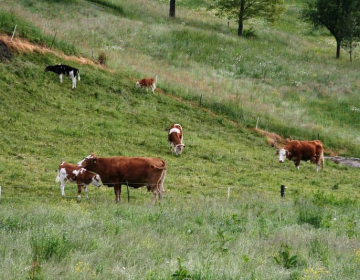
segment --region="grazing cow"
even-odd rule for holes
[[[170,151],[173,147],[173,150],[176,155],[180,155],[181,154],[183,149],[185,146],[182,141],[183,141],[183,130],[180,124],[173,124],[168,130],[168,138]]]
[[[127,185],[136,188],[146,186],[148,190],[153,192],[153,203],[155,204],[158,195],[159,199],[162,199],[164,188],[164,183],[166,172],[166,165],[165,161],[159,158],[139,157],[129,157],[119,156],[103,158],[101,157],[97,157],[91,154],[78,163],[78,166],[85,168],[99,174],[102,180],[103,184],[109,187],[114,187],[116,202],[120,202],[121,198],[121,185]]]
[[[60,81],[61,84],[62,82],[62,76],[63,74],[70,77],[72,80],[72,89],[75,89],[76,87],[76,77],[77,75],[79,82],[80,80],[80,74],[78,69],[72,67],[67,65],[63,65],[59,64],[60,65],[48,66],[46,67],[45,71],[50,71],[55,73],[59,75]]]
[[[61,182],[61,193],[64,198],[65,194],[64,190],[66,181],[76,182],[78,187],[78,198],[82,197],[81,196],[81,187],[83,186],[87,199],[88,197],[87,187],[90,183],[97,187],[100,187],[101,179],[99,175],[89,171],[84,168],[78,166],[73,164],[63,162],[59,165],[58,174],[56,178],[56,182]]]
[[[313,141],[302,141],[294,140],[289,142],[286,146],[278,151],[279,157],[279,163],[283,163],[287,157],[290,160],[294,161],[296,168],[299,169],[300,162],[301,160],[306,161],[310,160],[312,163],[316,163],[316,171],[319,172],[319,165],[321,165],[321,169],[323,169],[324,165],[323,145],[321,141],[317,140]]]
[[[154,78],[145,78],[136,82],[136,86],[140,87],[144,87],[149,88],[149,86],[154,94],[155,88],[156,90],[156,86],[155,79]]]

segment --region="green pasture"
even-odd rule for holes
[[[103,7],[101,1],[0,1],[0,30],[9,34],[12,23],[18,24],[20,34],[34,43],[50,45],[55,26],[59,26],[55,49],[70,54],[82,54],[95,59],[101,51],[106,53],[109,67],[105,69],[67,61],[55,55],[34,53],[14,54],[12,61],[0,62],[0,279],[357,279],[360,273],[359,204],[360,191],[359,170],[327,161],[322,172],[316,173],[314,164],[302,163],[297,171],[292,162],[279,163],[274,149],[260,136],[249,129],[254,127],[258,116],[260,127],[287,136],[304,139],[313,138],[319,133],[327,149],[354,156],[359,154],[359,117],[353,107],[360,108],[358,97],[358,60],[350,65],[345,55],[336,62],[331,38],[322,32],[301,31],[296,24],[309,28],[296,20],[301,1],[289,1],[287,11],[277,25],[269,26],[261,22],[251,22],[258,36],[251,39],[238,39],[224,21],[215,18],[204,10],[205,1],[179,1],[176,20],[167,20],[167,1],[110,1]],[[75,163],[91,153],[101,156],[151,156],[163,158],[168,165],[163,202],[154,206],[150,204],[152,195],[143,188],[130,191],[130,203],[124,186],[121,204],[115,204],[113,188],[89,186],[89,199],[76,199],[76,185],[67,183],[65,199],[61,197],[59,185],[55,183],[57,167],[63,161]],[[166,130],[173,122],[183,125],[185,147],[182,156],[176,156],[169,151]],[[43,69],[48,65],[58,63],[69,64],[81,70],[76,90],[71,90],[71,80],[65,77],[61,85],[58,76]],[[154,93],[134,87],[136,80],[145,76],[158,76],[158,91]],[[280,198],[280,185],[287,185],[286,198]],[[145,5],[148,16],[139,8]]]

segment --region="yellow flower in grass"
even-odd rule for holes
[[[302,278],[303,279],[309,280],[314,279],[320,279],[324,276],[329,273],[329,271],[322,267],[315,268],[311,267],[304,270],[304,274]]]
[[[91,269],[89,264],[87,263],[85,263],[81,261],[80,261],[76,264],[75,269],[75,271],[79,273],[85,273],[90,275],[90,276],[95,278],[96,276],[96,275],[95,271]]]
[[[354,258],[356,262],[359,262],[360,264],[360,250],[355,250],[355,258]]]

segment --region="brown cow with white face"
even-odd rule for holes
[[[180,124],[173,124],[168,130],[168,138],[170,150],[173,149],[173,150],[176,155],[180,155],[182,153],[183,149],[185,146],[183,143],[183,130]]]
[[[299,169],[300,162],[301,160],[306,161],[310,160],[312,163],[316,163],[316,171],[319,172],[319,164],[323,170],[324,164],[323,145],[321,141],[317,140],[313,141],[302,141],[294,140],[289,142],[286,146],[278,151],[279,157],[279,163],[283,163],[287,157],[290,160],[294,161],[296,168]]]
[[[158,195],[159,199],[162,199],[164,188],[164,183],[166,172],[166,165],[165,161],[159,158],[141,157],[127,157],[123,156],[107,157],[96,157],[95,155],[91,154],[78,163],[78,166],[85,168],[100,175],[103,184],[109,187],[114,187],[114,190],[116,198],[116,202],[120,202],[121,198],[121,185],[127,185],[136,188],[146,186],[148,190],[153,192],[153,203],[155,203]]]
[[[154,93],[154,92],[156,88],[156,83],[154,78],[146,78],[142,79],[136,82],[136,86],[148,88],[151,88],[152,92]]]
[[[59,166],[58,170],[58,174],[56,178],[56,182],[61,182],[61,193],[64,198],[66,193],[64,192],[66,181],[76,182],[78,187],[78,198],[82,197],[81,196],[81,187],[83,187],[87,198],[88,198],[88,194],[87,187],[89,184],[93,184],[94,186],[99,187],[101,183],[101,180],[99,175],[89,171],[84,168],[78,166],[70,163],[62,162]]]

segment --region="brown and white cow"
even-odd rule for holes
[[[283,163],[287,157],[290,160],[294,161],[296,167],[299,169],[300,162],[301,160],[306,161],[310,160],[311,162],[316,164],[316,171],[319,172],[319,164],[323,170],[324,164],[323,145],[321,141],[317,140],[313,141],[304,141],[292,140],[283,148],[278,151],[279,157],[279,163]]]
[[[156,83],[154,78],[146,78],[142,79],[136,82],[136,86],[140,87],[151,88],[152,92],[154,93],[154,92],[156,88]]]
[[[81,187],[83,187],[87,198],[88,198],[88,194],[87,187],[89,184],[93,184],[94,186],[99,187],[101,183],[101,179],[99,175],[89,171],[84,168],[78,166],[70,163],[62,162],[59,166],[58,170],[58,174],[55,181],[57,182],[61,182],[60,189],[61,187],[61,193],[64,198],[66,192],[64,191],[66,182],[68,181],[72,182],[76,182],[78,187],[78,198],[82,197],[81,196]]]
[[[183,149],[185,146],[183,143],[183,130],[180,124],[173,124],[168,130],[168,138],[170,151],[172,148],[173,150],[176,155],[180,155],[182,153]]]
[[[85,168],[100,175],[103,184],[109,187],[114,187],[116,202],[120,202],[121,198],[121,185],[127,185],[131,187],[138,188],[146,186],[148,190],[153,192],[153,203],[155,203],[157,199],[157,194],[159,199],[162,199],[164,188],[164,183],[166,172],[166,165],[165,161],[159,158],[141,157],[127,157],[123,156],[107,157],[96,157],[95,155],[91,154],[78,163],[78,166]]]

